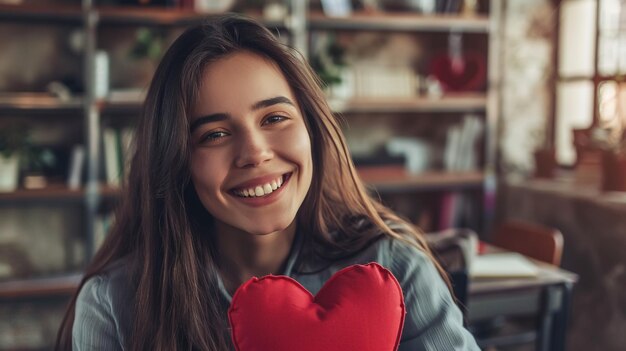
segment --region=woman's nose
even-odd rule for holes
[[[270,143],[262,133],[252,132],[247,132],[239,139],[239,146],[235,162],[236,166],[241,168],[246,167],[252,167],[257,166],[268,160],[272,159],[274,155]]]

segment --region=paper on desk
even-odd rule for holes
[[[495,253],[476,256],[472,262],[469,275],[473,278],[504,278],[527,277],[535,277],[538,273],[538,269],[535,264],[522,255],[517,253],[509,252],[504,253]]]

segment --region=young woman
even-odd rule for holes
[[[292,276],[314,295],[332,274],[348,265],[375,261],[388,268],[402,285],[407,312],[399,350],[477,350],[475,341],[462,325],[462,317],[449,292],[441,270],[429,252],[420,233],[368,196],[351,163],[342,133],[309,66],[260,24],[235,15],[224,15],[186,31],[170,46],[154,76],[137,129],[136,148],[128,180],[116,218],[116,224],[86,271],[78,293],[72,301],[59,332],[57,350],[232,350],[227,314],[232,295],[241,284],[253,276],[280,274]]]

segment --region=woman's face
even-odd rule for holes
[[[217,221],[252,234],[267,234],[285,229],[293,222],[311,184],[313,167],[310,140],[300,108],[284,76],[276,64],[258,55],[247,52],[238,52],[210,64],[204,71],[199,95],[191,117],[191,138],[192,142],[191,171],[192,180],[201,202]]]

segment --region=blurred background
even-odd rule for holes
[[[80,279],[80,273],[108,232],[132,150],[134,129],[146,88],[163,52],[186,27],[201,22],[207,14],[228,11],[244,13],[259,19],[285,42],[300,51],[324,81],[331,107],[343,120],[350,151],[361,176],[380,200],[429,233],[440,233],[453,228],[469,228],[482,242],[493,243],[495,227],[514,219],[559,230],[563,239],[561,269],[577,276],[564,340],[567,350],[623,350],[626,343],[626,95],[626,0],[98,0],[0,0],[0,350],[50,350],[67,302]],[[534,338],[519,350],[541,349]],[[510,348],[484,344],[487,350]]]

